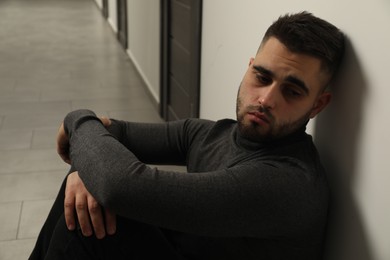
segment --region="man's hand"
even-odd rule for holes
[[[57,138],[57,152],[60,156],[64,162],[70,164],[71,162],[69,154],[69,146],[70,148],[69,139],[64,128],[64,124],[62,123],[58,131]],[[111,125],[111,121],[109,118],[105,117],[101,117],[98,119],[100,119],[102,123],[106,128],[110,126]]]
[[[73,172],[68,176],[66,185],[64,207],[66,224],[69,230],[73,230],[76,228],[75,215],[75,209],[76,211],[78,220],[83,236],[91,236],[94,232],[98,239],[104,238],[106,234],[113,235],[116,231],[116,215],[108,210],[101,207],[88,191],[84,185],[77,172]]]
[[[70,164],[69,147],[70,147],[69,143],[69,139],[66,133],[64,128],[64,124],[62,123],[58,131],[57,138],[57,153],[59,154],[63,161],[64,161],[69,164]]]
[[[99,117],[99,118],[102,123],[106,128],[110,126],[111,124],[111,120],[109,118],[105,117]]]

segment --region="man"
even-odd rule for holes
[[[191,119],[161,124],[139,124],[98,117],[91,111],[85,110],[74,111],[67,115],[58,135],[58,152],[72,167],[42,230],[30,259],[268,259],[320,259],[327,214],[328,190],[325,176],[312,140],[305,132],[307,122],[323,110],[332,98],[328,88],[338,68],[344,50],[344,36],[336,27],[308,13],[281,16],[267,31],[255,57],[251,59],[240,86],[237,99],[237,120],[222,120],[215,122],[197,119]],[[166,164],[187,165],[188,173],[157,170],[145,164]]]

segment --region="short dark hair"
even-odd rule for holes
[[[264,44],[269,38],[274,37],[287,47],[292,52],[304,54],[315,57],[321,60],[323,68],[327,74],[328,72],[330,77],[329,81],[331,81],[335,75],[340,65],[344,53],[345,43],[344,35],[338,28],[326,21],[316,17],[308,12],[304,11],[296,14],[287,14],[278,18],[267,30],[263,38],[262,44]]]

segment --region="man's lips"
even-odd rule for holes
[[[254,112],[249,112],[247,113],[253,117],[255,118],[253,119],[258,119],[255,121],[259,121],[260,120],[267,123],[268,125],[270,122],[270,121],[268,117],[267,117],[265,113],[260,112],[256,111],[252,111]]]

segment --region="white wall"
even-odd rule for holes
[[[203,18],[201,92],[201,118],[218,119],[226,117],[235,118],[235,102],[238,86],[246,69],[250,57],[254,56],[266,28],[281,14],[306,10],[337,25],[347,34],[350,40],[347,51],[344,72],[339,81],[332,104],[311,126],[329,172],[329,177],[333,198],[331,218],[326,250],[327,260],[343,260],[347,259],[362,260],[390,260],[390,221],[390,193],[387,188],[390,181],[388,153],[386,148],[390,146],[388,113],[390,104],[387,99],[390,94],[387,71],[390,66],[390,1],[386,0],[365,1],[361,0],[292,0],[288,1],[276,0],[272,1],[260,0],[203,0]],[[128,0],[128,15],[129,53],[157,102],[159,101],[159,43],[159,1],[151,0]]]
[[[160,103],[160,19],[160,1],[152,0],[127,0],[128,38],[128,47],[127,52],[141,75],[146,85],[156,102],[156,103]],[[118,31],[117,16],[117,2],[114,0],[108,0],[108,21],[115,33]],[[102,0],[95,0],[97,5],[101,10],[102,6]]]
[[[99,8],[102,8],[103,4],[102,5],[102,0],[95,0],[95,1]]]
[[[114,32],[116,32],[118,31],[117,22],[117,1],[115,0],[109,0],[108,3],[108,21],[112,28]]]
[[[388,71],[390,67],[390,2],[385,0],[364,1],[360,0],[317,0],[264,1],[256,0],[203,0],[203,22],[201,88],[201,118],[217,119],[226,117],[235,118],[235,102],[237,90],[250,57],[254,55],[266,29],[280,14],[307,10],[341,28],[349,36],[349,42],[343,76],[340,78],[332,105],[314,122],[315,137],[329,171],[329,179],[333,195],[332,212],[326,250],[327,260],[351,259],[358,260],[368,259],[383,260],[390,260],[390,192],[388,188],[390,181],[390,161],[387,156],[390,145],[389,128],[390,92]]]
[[[159,102],[160,88],[160,74],[159,70],[160,64],[160,1],[152,0],[128,0],[127,4],[128,10],[128,53],[144,80],[151,93],[156,101]]]

